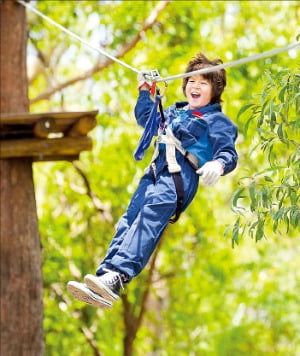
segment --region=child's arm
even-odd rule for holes
[[[147,90],[141,90],[138,97],[137,102],[134,109],[135,115],[137,122],[140,126],[145,127],[146,123],[148,119],[152,108],[154,104],[150,97],[150,92]]]
[[[237,164],[238,156],[235,147],[235,141],[237,137],[237,128],[224,114],[215,116],[214,114],[209,121],[209,137],[212,147],[213,156],[211,161],[206,162],[201,168],[197,170],[197,173],[203,177],[201,181],[203,185],[212,186],[217,183],[221,175],[225,175],[234,170]]]
[[[235,148],[235,143],[237,136],[237,127],[224,115],[217,116],[213,118],[213,119],[209,124],[209,136],[212,146],[213,156],[213,160],[217,160],[223,167],[223,176],[229,173],[235,169],[237,164],[238,159],[238,155]]]

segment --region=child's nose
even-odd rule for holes
[[[200,86],[200,82],[196,82],[195,80],[194,85],[196,88],[200,88],[201,84]]]

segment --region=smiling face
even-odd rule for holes
[[[212,86],[209,80],[205,79],[202,75],[197,74],[197,75],[192,76],[188,79],[187,84],[185,89],[185,93],[189,104],[190,109],[194,109],[205,106],[206,105],[210,103],[212,98]]]

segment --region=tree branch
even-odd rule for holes
[[[107,57],[106,59],[98,62],[94,67],[78,76],[47,90],[41,94],[34,98],[30,100],[30,104],[36,103],[36,102],[47,99],[57,92],[80,81],[86,80],[96,73],[108,67],[115,62]],[[157,5],[143,23],[139,32],[132,38],[130,42],[126,43],[120,48],[118,52],[115,56],[117,58],[121,58],[133,48],[134,48],[139,41],[142,37],[144,32],[148,30],[153,27],[156,22],[159,15],[166,7],[172,0],[166,0],[164,1],[159,1]]]
[[[94,334],[87,326],[84,325],[80,326],[79,325],[79,330],[83,333],[95,356],[102,356],[102,354],[98,348],[97,343],[94,337]],[[70,306],[72,303],[70,299],[65,295],[63,290],[60,285],[60,284],[56,283],[52,283],[50,287],[55,293],[55,294],[59,296],[67,306]],[[72,315],[76,318],[80,318],[83,322],[83,324],[85,323],[83,314],[81,310],[77,310],[76,312],[72,312]]]
[[[101,214],[101,218],[109,222],[112,222],[113,220],[109,207],[107,204],[101,202],[100,200],[92,190],[90,184],[89,180],[87,176],[83,170],[77,165],[73,162],[73,166],[77,172],[81,177],[82,178],[86,188],[86,193],[90,198],[93,203],[96,210],[97,211]]]
[[[164,232],[158,244],[150,262],[149,271],[149,272],[146,284],[147,286],[143,294],[141,304],[140,312],[137,319],[136,327],[137,331],[141,324],[146,310],[146,305],[149,293],[150,293],[150,288],[152,284],[153,272],[154,274],[156,263],[157,257],[159,253],[162,243],[163,238],[165,234]]]
[[[138,316],[134,316],[134,309],[125,294],[121,296],[122,298],[124,313],[123,315],[125,327],[124,346],[124,355],[128,356],[133,354],[133,344],[136,337],[138,331],[142,323],[144,315],[146,311],[147,300],[150,292],[150,288],[152,283],[153,274],[155,270],[156,261],[161,247],[164,233],[159,242],[151,259],[149,267],[148,277],[146,283],[146,288],[143,293],[140,305],[140,310]]]

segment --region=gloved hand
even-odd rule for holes
[[[196,171],[196,173],[202,176],[201,183],[206,186],[211,186],[215,185],[218,181],[221,175],[223,174],[224,170],[222,165],[219,161],[215,160],[214,161],[210,161],[205,163],[201,168]]]
[[[145,77],[146,72],[141,72],[139,73],[137,78],[138,82],[138,90],[149,90],[151,87],[152,83],[148,80]]]

